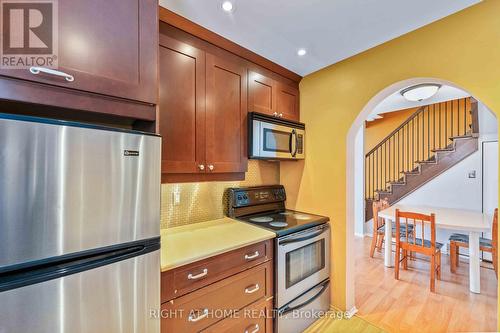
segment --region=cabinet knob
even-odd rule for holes
[[[215,170],[214,169],[214,165],[210,165],[212,164],[208,165],[208,169],[211,171]]]
[[[205,171],[205,167],[202,163],[201,165],[198,165],[199,170],[203,171],[204,169]]]

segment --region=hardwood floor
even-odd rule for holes
[[[369,323],[365,320],[359,317],[355,316],[349,319],[331,319],[327,317],[319,320],[307,329],[304,333],[383,333],[383,330]]]
[[[466,259],[462,258],[455,274],[450,273],[450,264],[448,255],[442,255],[442,281],[436,281],[436,293],[431,293],[429,289],[429,262],[421,259],[408,262],[408,270],[400,269],[400,281],[394,279],[394,269],[385,267],[382,253],[376,251],[373,259],[369,255],[371,238],[367,237],[363,238],[356,237],[355,243],[356,253],[356,279],[355,283],[356,305],[359,311],[357,315],[372,324],[389,332],[444,332],[497,331],[497,280],[491,266],[482,262],[481,275],[481,294],[473,294],[469,291],[468,280],[468,265]]]

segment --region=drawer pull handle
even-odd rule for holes
[[[43,67],[38,67],[34,66],[36,67],[30,67],[29,70],[32,74],[37,75],[41,73],[41,72],[52,75],[62,77],[67,81],[69,82],[73,82],[74,81],[74,77],[72,75],[59,71]]]
[[[259,252],[257,251],[255,251],[254,254],[250,255],[246,254],[245,257],[246,260],[252,260],[258,257],[259,256]]]
[[[202,313],[200,315],[196,316],[194,316],[194,314],[189,315],[188,320],[188,321],[193,322],[197,322],[209,316],[209,311],[208,309],[204,309]]]
[[[202,273],[196,274],[198,275],[193,275],[192,273],[188,274],[188,279],[190,280],[194,280],[199,279],[207,275],[208,273],[208,269],[203,269]]]
[[[246,333],[256,333],[260,331],[260,328],[258,324],[256,324],[251,326],[255,327],[252,329],[254,330],[250,330],[250,328],[248,328],[243,332]]]
[[[251,294],[256,292],[260,289],[259,284],[254,284],[256,285],[252,288],[248,287],[245,289],[245,293],[247,294]]]

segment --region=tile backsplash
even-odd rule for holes
[[[279,184],[280,178],[278,162],[273,162],[254,160],[249,160],[248,166],[248,170],[243,181],[223,182],[188,183],[176,184],[162,184],[161,223],[161,228],[168,228],[183,225],[207,221],[223,217],[227,211],[227,202],[226,189],[232,187],[253,186],[262,185]],[[173,197],[175,192],[179,193],[180,201],[178,205],[174,205]]]

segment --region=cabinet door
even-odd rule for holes
[[[247,100],[247,80],[246,69],[240,65],[207,53],[206,82],[206,152],[207,172],[222,173],[245,172],[247,168],[246,132]]]
[[[160,61],[160,85],[158,110],[159,132],[162,136],[163,141],[162,148],[162,173],[192,173],[205,172],[200,167],[205,160],[205,52],[160,34],[160,46],[159,51]]]
[[[299,121],[299,90],[291,86],[281,83],[277,83],[276,96],[277,94],[277,107],[276,112],[278,113],[278,117],[283,118],[290,120]]]
[[[73,76],[75,81],[69,82],[61,76],[41,73],[33,74],[27,69],[0,69],[0,75],[18,78],[57,86],[156,104],[157,55],[158,3],[154,0],[72,0],[70,1],[58,1],[58,44],[58,70]]]
[[[248,99],[249,100],[248,107],[249,112],[258,112],[266,114],[275,115],[277,114],[276,105],[276,82],[272,79],[255,72],[249,70],[249,74]]]

